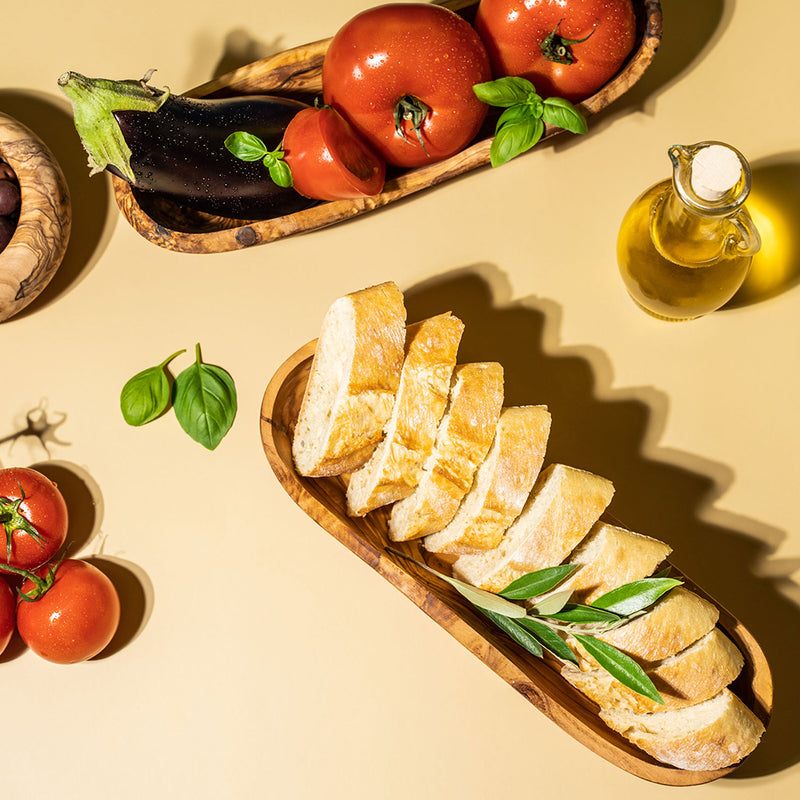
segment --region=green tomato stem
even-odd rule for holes
[[[411,143],[406,136],[403,125],[405,121],[409,121],[423,151],[427,154],[422,134],[422,127],[430,110],[428,106],[420,99],[412,95],[404,95],[396,103],[393,114],[396,135]]]
[[[599,23],[599,19],[595,24],[591,31],[587,36],[580,39],[567,39],[560,36],[557,32],[559,27],[563,20],[562,18],[553,30],[540,44],[540,48],[543,56],[548,60],[557,63],[568,65],[574,64],[575,58],[569,46],[587,41],[595,32]]]

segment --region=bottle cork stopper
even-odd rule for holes
[[[723,145],[714,144],[703,148],[696,154],[692,162],[691,185],[694,192],[701,198],[708,201],[715,201],[720,199],[740,181],[742,173],[742,167],[738,155],[731,149]]]

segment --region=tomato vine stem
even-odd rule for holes
[[[558,34],[558,29],[563,21],[563,17],[557,24],[554,29],[540,44],[540,48],[543,56],[548,60],[557,63],[569,65],[574,63],[575,57],[570,48],[571,45],[578,44],[586,41],[596,32],[600,20],[596,20],[592,30],[585,37],[578,39],[567,39]]]
[[[428,155],[422,135],[422,127],[430,109],[422,100],[412,95],[404,95],[396,103],[393,114],[396,134],[411,144],[406,134],[403,122],[409,121],[423,151]]]

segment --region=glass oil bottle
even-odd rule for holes
[[[706,141],[691,146],[676,145],[667,150],[674,170],[672,177],[651,187],[634,202],[623,219],[617,241],[617,258],[621,276],[630,296],[641,308],[654,317],[672,321],[690,320],[718,309],[734,296],[747,275],[752,258],[760,246],[759,234],[744,205],[750,189],[751,175],[749,164],[737,150],[720,142]]]

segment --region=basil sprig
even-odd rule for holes
[[[628,583],[614,589],[587,605],[568,603],[571,591],[555,591],[560,583],[577,567],[571,564],[545,568],[522,576],[497,593],[489,592],[443,574],[393,548],[386,548],[392,553],[410,561],[447,582],[526,651],[541,658],[545,650],[563,661],[578,665],[578,659],[564,639],[564,635],[572,636],[610,675],[631,690],[660,704],[664,701],[649,676],[634,659],[598,637],[642,614],[668,591],[683,582],[661,575]],[[528,600],[530,607],[528,611],[513,600]]]
[[[293,179],[291,169],[284,159],[285,152],[279,147],[271,151],[261,139],[255,135],[245,131],[236,131],[228,136],[224,141],[224,145],[229,152],[238,159],[248,162],[262,161],[274,183],[279,186],[284,188],[293,187]]]
[[[170,356],[160,364],[137,373],[123,387],[120,397],[120,405],[123,417],[128,424],[138,427],[159,417],[172,407],[181,427],[190,437],[210,450],[214,450],[231,428],[237,411],[237,395],[233,377],[221,367],[202,362],[200,344],[196,344],[195,363],[182,371],[173,381],[168,373],[167,368],[171,361],[187,350],[180,350]]]
[[[532,148],[543,136],[546,125],[558,127],[576,134],[586,133],[588,128],[585,118],[573,104],[563,98],[551,97],[542,99],[531,82],[522,77],[510,76],[474,85],[473,90],[478,99],[491,106],[505,108],[496,123],[495,135],[490,148],[490,159],[493,167],[499,166]]]

